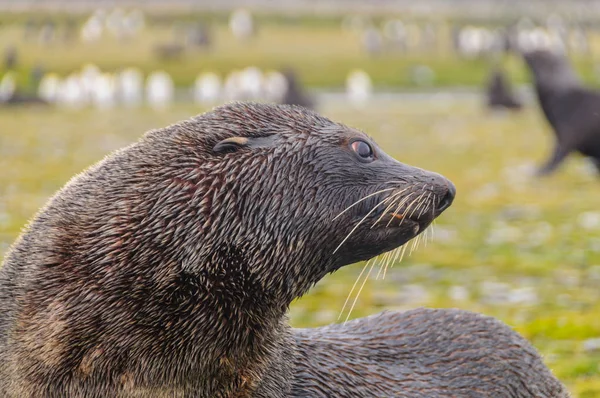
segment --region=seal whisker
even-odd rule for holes
[[[425,237],[424,242],[426,248],[428,243],[429,242],[433,242],[433,227],[435,223],[435,219],[434,217],[433,222],[433,223],[428,226],[424,232],[426,234]],[[434,212],[436,200],[436,195],[433,195],[430,199],[429,207],[430,207],[432,213]]]
[[[393,266],[400,255],[403,247],[405,245],[403,245],[396,248],[394,257],[392,261],[390,266]]]
[[[421,239],[417,242],[416,250],[418,250],[421,243],[423,242],[426,247],[426,240],[427,236],[423,234],[420,235]]]
[[[396,204],[396,202],[394,201],[388,206],[384,210],[379,218],[375,221],[371,227],[371,229],[386,215],[388,210]],[[396,198],[408,189],[409,188],[406,188],[392,195],[390,195],[390,198]]]
[[[393,259],[395,254],[398,250],[400,248],[397,248],[390,252],[389,251],[390,255],[385,264],[382,280],[385,279],[386,274],[387,270]]]
[[[424,246],[427,247],[429,236],[429,229],[431,228],[426,228],[423,232],[424,237],[423,242],[424,240]]]
[[[369,198],[381,193],[396,189],[397,188],[393,187],[391,188],[383,189],[376,192],[370,194],[358,200],[349,206],[336,216],[331,220],[334,221],[350,209],[361,202]]]
[[[354,300],[346,318],[344,322],[345,323],[347,322],[349,318],[362,291],[371,273],[376,262],[377,261],[374,261],[369,269],[369,271],[364,279],[363,283],[362,283],[356,296]],[[379,257],[378,255],[375,259],[376,259],[380,258]]]
[[[357,284],[370,262],[374,260],[376,258],[372,258],[365,262],[365,264],[362,269],[360,273],[354,283],[343,305],[339,315],[338,320],[340,319],[347,304]]]
[[[383,280],[384,280],[387,272],[388,265],[390,261],[393,257],[395,252],[397,249],[392,249],[394,250],[388,251],[389,255],[385,263],[384,264],[382,279]]]
[[[371,229],[376,226],[377,223],[387,214],[388,210],[394,206],[397,202],[394,200],[394,201],[384,209],[380,217],[372,224]],[[404,190],[401,192],[396,193],[398,194],[394,194],[389,196],[388,199],[396,199]]]
[[[379,270],[376,276],[376,280],[379,280],[379,276],[380,276],[383,270],[391,251],[383,253],[382,257],[382,261],[381,261]]]
[[[423,203],[423,197],[425,194],[425,192],[424,192],[419,196],[418,200],[419,200],[416,207],[415,207],[409,215],[408,217],[410,218],[414,215],[415,211],[419,209]],[[407,212],[408,214],[408,211]]]
[[[432,202],[431,202],[428,204],[426,203],[430,201],[429,200],[431,196],[431,192],[430,191],[427,197],[424,201],[424,204],[426,204],[420,212],[419,211],[418,217],[420,218],[424,213],[427,209],[431,207]]]
[[[409,256],[411,256],[413,252],[418,246],[419,242],[421,238],[421,235],[419,235],[413,240],[409,254]]]
[[[412,217],[412,216],[419,208],[427,203],[427,200],[421,200],[414,209],[409,216],[409,218]],[[419,213],[417,218],[420,218],[426,206],[424,206],[424,207]],[[421,236],[419,235],[416,237],[419,238]],[[418,243],[418,240],[417,238],[417,240]]]
[[[420,234],[413,240],[410,251],[409,255],[411,255],[414,250],[418,249],[420,242],[422,238],[422,234]],[[421,200],[417,206],[415,208],[409,217],[412,217],[413,213],[418,210],[421,206],[428,202],[426,198],[425,200]],[[421,211],[418,216],[419,218],[422,213],[422,211]]]
[[[402,247],[402,249],[400,257],[398,261],[398,263],[402,262],[403,259],[406,251],[407,246],[405,243]]]
[[[386,274],[388,268],[394,265],[399,256],[400,256],[405,245],[402,245],[388,252],[390,255],[387,259],[384,269],[382,279],[385,279]]]
[[[415,212],[421,208],[425,202],[422,198],[417,204],[409,216],[409,218],[412,217]],[[421,216],[422,212],[422,210],[421,210],[418,215],[417,218],[418,218]]]
[[[390,225],[394,218],[394,215],[398,215],[397,213],[400,209],[410,198],[414,193],[415,192],[411,192],[411,193],[402,199],[394,211],[392,216],[386,225],[387,228]],[[401,216],[404,217],[404,215]]]
[[[400,227],[405,219],[408,213],[411,209],[414,204],[420,200],[423,193],[419,196],[420,197],[415,198],[407,207],[405,212],[404,213],[401,221],[399,224]],[[412,212],[408,217],[410,218],[412,216]],[[414,213],[414,210],[413,211]]]
[[[386,261],[382,277],[382,280],[385,280],[385,278],[390,261],[392,260],[397,249],[397,248],[391,251],[390,250],[390,255],[388,259],[388,261]]]
[[[367,217],[373,213],[377,208],[392,198],[389,197],[384,199],[372,208],[357,224],[348,234],[344,239],[336,248],[333,252],[334,255],[339,249],[347,240],[358,227],[365,221]]]
[[[426,233],[427,229],[424,230],[422,234],[418,235],[415,240],[413,244],[413,248],[411,248],[411,254],[413,250],[417,250],[418,249],[421,242],[421,241],[425,241],[425,246],[426,244],[426,240],[427,236]],[[425,237],[422,236],[425,235]]]

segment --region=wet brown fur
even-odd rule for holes
[[[306,109],[273,105],[231,104],[169,127],[147,133],[139,142],[115,153],[74,178],[39,212],[6,256],[0,277],[0,397],[292,397],[305,383],[310,362],[330,353],[308,346],[306,331],[294,332],[287,323],[287,306],[326,274],[352,262],[364,260],[401,245],[423,230],[445,207],[440,207],[452,184],[439,175],[398,163],[373,144],[378,159],[367,165],[358,161],[348,147],[352,139],[371,140],[360,131],[332,122]],[[386,196],[373,197],[334,220],[335,216],[365,195],[389,187],[391,182],[407,192],[429,192],[423,215],[400,226],[371,228],[368,221],[333,255],[336,248],[360,218]],[[535,356],[535,365],[519,382],[558,383]],[[346,381],[357,386],[377,382],[373,374],[352,371],[354,365],[339,356],[340,369],[349,366]],[[410,387],[412,377],[392,362],[388,370],[397,375],[389,394]],[[329,329],[316,329],[309,341],[326,344],[339,338],[334,326]],[[498,324],[488,325],[490,348],[512,343],[504,333],[494,337]],[[393,339],[387,339],[364,357],[393,354]],[[410,333],[413,327],[396,324],[401,318],[387,318],[386,328]],[[446,360],[437,346],[431,346],[427,360],[433,363]],[[379,327],[367,328],[368,318],[360,330],[378,340]],[[309,388],[295,396],[324,396]],[[501,377],[488,380],[491,386],[504,382]],[[445,333],[437,321],[437,333]]]

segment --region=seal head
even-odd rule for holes
[[[343,266],[391,250],[416,236],[453,201],[454,186],[442,176],[399,163],[387,155],[365,134],[298,107],[251,104],[230,104],[183,122],[147,133],[140,141],[113,154],[68,182],[33,220],[6,257],[0,277],[0,396],[197,396],[201,397],[286,396],[292,372],[293,342],[285,314],[290,303],[327,274]]]

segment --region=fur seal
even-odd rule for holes
[[[15,92],[8,98],[4,101],[0,101],[0,107],[4,106],[19,105],[51,105],[47,101],[35,95],[25,94],[26,93]]]
[[[282,104],[302,106],[309,109],[315,109],[315,100],[307,93],[306,93],[294,70],[290,68],[285,68],[282,72],[287,84],[287,88],[281,102]]]
[[[555,147],[551,156],[539,170],[538,175],[544,175],[553,172],[571,152],[576,151],[591,158],[596,166],[600,171],[600,112],[600,93],[583,86],[565,56],[556,53],[548,50],[536,50],[523,53],[524,58],[533,75],[538,102],[546,118],[554,131],[556,140]]]
[[[313,345],[322,336],[343,340],[344,326],[295,331],[288,326],[286,314],[289,305],[325,275],[343,266],[394,249],[418,235],[453,202],[455,187],[441,175],[405,165],[389,157],[365,134],[299,107],[240,103],[223,106],[200,116],[146,134],[140,141],[113,154],[74,178],[52,198],[27,227],[6,256],[0,275],[0,397],[249,397],[321,396],[318,389],[303,388],[303,379],[319,368],[302,360],[319,361],[328,353]],[[362,361],[382,360],[397,377],[409,383],[413,376],[387,360],[399,349],[391,337],[405,316],[397,314],[348,323],[377,341]],[[438,385],[435,362],[448,360],[447,351],[468,351],[460,359],[469,362],[470,349],[501,347],[514,343],[515,336],[497,325],[479,327],[489,330],[480,344],[470,345],[471,339],[448,339],[454,344],[444,349],[430,341],[422,360],[431,362],[431,378],[418,381]],[[506,365],[524,384],[537,374],[539,383],[556,383],[537,356],[518,354]],[[426,323],[443,335],[467,331],[462,323],[448,323],[448,317],[435,315]],[[506,381],[501,377],[483,377],[478,390]],[[485,375],[490,371],[471,364],[468,370]],[[389,382],[377,377],[362,384]],[[391,396],[407,383],[395,383]],[[525,384],[518,391],[538,391]],[[409,324],[403,330],[409,332],[419,325]],[[417,329],[412,335],[428,337]],[[334,340],[323,340],[321,344],[336,344]]]
[[[487,105],[489,109],[499,109],[520,110],[522,107],[522,103],[512,91],[508,80],[504,72],[499,68],[495,68],[492,72],[486,87]]]

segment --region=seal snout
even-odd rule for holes
[[[433,207],[434,211],[434,216],[437,217],[452,204],[456,194],[456,188],[452,182],[440,174],[432,172],[427,172],[427,176],[424,180],[429,184],[436,197],[436,200]]]
[[[438,214],[442,212],[448,208],[452,203],[455,197],[456,193],[456,189],[453,183],[448,180],[446,180],[447,184],[447,189],[446,193],[441,199],[437,205],[436,210]]]

